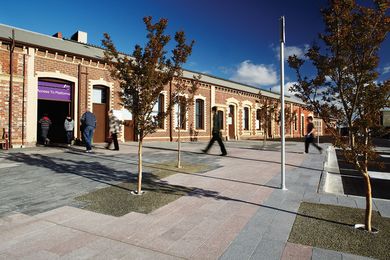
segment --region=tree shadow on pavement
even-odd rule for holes
[[[232,156],[228,154],[229,155],[224,156],[224,158],[229,158],[242,160],[253,161],[261,162],[265,163],[276,164],[281,164],[281,162],[268,160],[259,159],[247,158],[235,156]],[[286,163],[285,165],[288,166],[296,168],[304,169],[309,170],[318,171],[322,172],[324,170],[322,169],[314,168],[298,165]],[[148,146],[144,146],[144,148],[155,149],[159,150],[174,151],[178,152],[177,151],[176,149],[167,148],[159,147]],[[183,154],[205,154],[202,152],[186,151],[182,151]],[[216,157],[221,157],[220,155],[208,154],[206,155]]]
[[[60,158],[53,158],[45,155],[35,154],[14,153],[7,159],[17,162],[23,163],[28,165],[47,168],[56,173],[61,174],[65,174],[76,175],[100,183],[110,186],[129,191],[132,191],[118,184],[118,182],[136,182],[137,176],[126,171],[119,171],[106,166],[99,162],[88,162],[80,160],[79,161],[70,159]],[[220,195],[220,192],[194,187],[187,187],[171,184],[165,180],[158,179],[158,176],[150,172],[144,172],[144,183],[147,189],[154,189],[161,193],[179,193],[187,196],[213,198],[217,200],[231,201],[241,203],[248,204],[277,211],[298,215],[325,221],[330,221],[328,220],[304,215],[296,212],[275,207]],[[338,222],[334,222],[343,225],[347,225],[349,224]],[[262,187],[266,185],[258,185]]]

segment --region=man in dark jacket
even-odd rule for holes
[[[88,110],[82,115],[81,120],[81,124],[83,127],[83,135],[86,146],[86,152],[88,153],[92,152],[92,140],[94,131],[96,127],[96,118],[94,114]]]
[[[207,147],[202,151],[205,153],[209,152],[208,151],[214,143],[216,141],[217,141],[220,147],[222,154],[220,155],[224,156],[228,154],[227,153],[224,145],[221,138],[220,134],[220,130],[221,126],[219,124],[220,121],[218,115],[216,106],[215,105],[212,109],[213,115],[213,121],[212,138],[209,143]]]
[[[305,153],[308,153],[309,151],[309,145],[311,144],[317,148],[320,153],[322,153],[322,148],[316,144],[315,145],[314,139],[316,131],[313,121],[313,117],[311,116],[310,116],[306,119],[308,120],[307,129],[307,134],[305,137]]]

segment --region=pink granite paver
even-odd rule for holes
[[[310,260],[312,256],[312,247],[308,246],[301,245],[288,242],[287,242],[283,252],[282,258],[280,259],[285,260]]]

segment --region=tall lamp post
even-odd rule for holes
[[[281,189],[286,190],[285,179],[285,113],[284,80],[284,55],[285,33],[285,18],[283,15],[280,19],[280,91],[281,113],[281,124],[280,128],[281,146]]]

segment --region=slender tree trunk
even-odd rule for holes
[[[372,225],[371,227],[372,221],[372,191],[371,186],[370,177],[368,173],[368,155],[366,151],[364,154],[364,171],[363,176],[366,188],[366,200],[365,221],[365,229],[370,232],[372,231]],[[369,139],[368,129],[365,129],[365,144],[367,147]]]
[[[138,183],[137,194],[140,195],[141,195],[142,189],[142,145],[143,139],[141,136],[140,139],[138,142]]]
[[[370,232],[372,231],[372,225],[371,227],[372,221],[372,192],[371,188],[370,177],[368,174],[367,168],[366,167],[365,172],[363,175],[366,188],[366,201],[365,220],[365,229]]]

